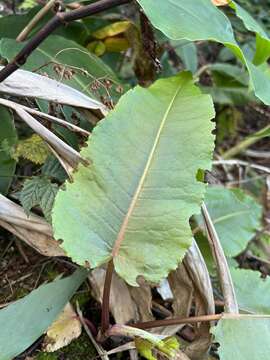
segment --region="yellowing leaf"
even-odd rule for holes
[[[224,6],[229,4],[231,0],[211,0],[214,5],[217,6]]]
[[[104,43],[107,52],[119,52],[127,50],[130,46],[130,45],[127,39],[122,37],[113,37],[105,39]]]
[[[44,350],[47,352],[53,352],[69,344],[73,340],[79,337],[81,334],[82,329],[81,324],[77,317],[77,316],[70,303],[68,303],[65,307],[63,311],[60,315],[49,328],[45,340],[45,344]]]
[[[39,136],[39,135],[35,134],[29,138],[25,140],[19,141],[18,145],[15,151],[14,156],[16,158],[22,157],[26,159],[31,161],[36,164],[43,164],[50,153],[49,149],[47,145],[43,139]]]
[[[143,338],[137,337],[135,339],[135,345],[140,355],[147,359],[148,360],[154,360],[158,359],[154,356],[152,351],[155,349],[159,352],[171,359],[172,358],[174,358],[176,354],[179,349],[179,344],[178,340],[174,337],[169,337],[154,343],[149,340]]]
[[[87,49],[91,52],[95,54],[97,56],[101,56],[105,53],[106,49],[106,48],[105,44],[101,41],[92,41],[94,42],[90,42],[87,46]]]
[[[120,21],[106,26],[96,31],[92,34],[93,37],[97,39],[103,39],[124,33],[131,25],[131,22],[129,21]]]

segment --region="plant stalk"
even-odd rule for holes
[[[222,154],[222,158],[226,160],[227,159],[229,159],[242,152],[261,139],[263,137],[262,133],[263,134],[267,132],[270,132],[270,125],[267,125],[267,126],[255,133],[251,136],[249,136],[227,151]]]
[[[109,9],[113,7],[131,2],[133,0],[100,0],[96,2],[65,13],[59,12],[32,38],[31,38],[18,54],[0,71],[0,82],[4,81],[8,77],[27,61],[27,59],[34,50],[55,30],[59,27],[70,22],[81,19],[88,16],[96,14]]]
[[[183,318],[174,318],[170,319],[156,320],[138,323],[129,325],[130,327],[134,327],[145,330],[148,329],[166,326],[173,326],[183,324],[189,324],[201,322],[210,322],[222,319],[223,313],[219,313],[221,314],[202,315],[202,316]]]
[[[113,260],[111,260],[108,264],[105,279],[103,291],[102,307],[101,322],[101,333],[104,334],[106,333],[110,326],[110,295],[112,279],[114,268]]]

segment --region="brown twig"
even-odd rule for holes
[[[114,268],[113,260],[111,260],[108,264],[105,279],[103,291],[102,307],[101,332],[103,334],[105,334],[108,329],[110,325],[109,313],[110,313],[109,307],[110,305],[110,295],[111,285]]]
[[[100,0],[96,2],[89,5],[83,6],[77,9],[63,13],[64,12],[58,12],[37,34],[31,39],[28,42],[23,48],[0,72],[0,82],[4,81],[8,77],[27,61],[27,59],[34,50],[55,30],[59,27],[63,25],[71,22],[109,9],[113,7],[131,2],[133,0]]]
[[[201,322],[210,322],[214,321],[219,320],[222,318],[223,314],[221,313],[219,314],[205,315],[201,316],[184,318],[176,318],[170,319],[156,320],[145,322],[138,323],[129,325],[130,327],[134,327],[145,330],[148,329],[167,326],[172,326],[182,324],[189,324]]]

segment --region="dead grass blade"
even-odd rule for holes
[[[202,205],[202,213],[207,234],[208,239],[212,252],[214,258],[217,266],[218,271],[225,304],[225,311],[228,313],[238,313],[239,311],[238,305],[232,280],[227,261],[222,247],[219,238],[212,221],[206,206],[204,202]]]

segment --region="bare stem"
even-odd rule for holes
[[[110,311],[109,306],[110,308],[110,294],[112,279],[114,268],[113,260],[111,260],[108,264],[105,279],[103,292],[102,309],[101,329],[101,333],[104,334],[108,330],[110,325],[110,321],[109,317]]]
[[[134,327],[145,330],[148,329],[166,326],[171,326],[183,324],[189,324],[201,322],[210,322],[214,321],[219,320],[222,318],[223,314],[221,312],[220,314],[204,315],[195,317],[181,318],[166,319],[160,320],[156,320],[129,325],[130,327]]]

